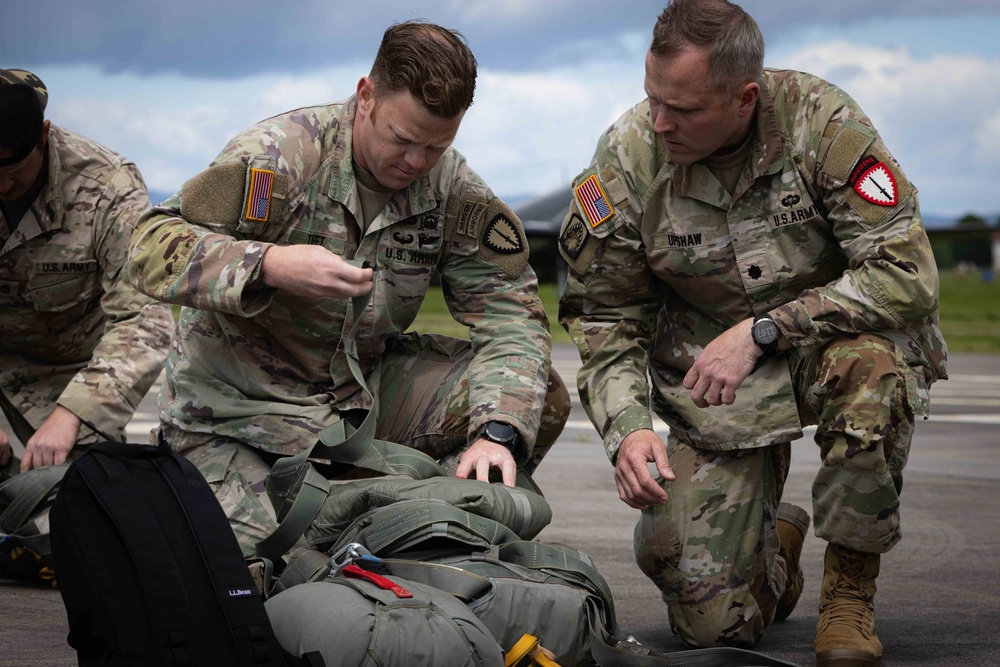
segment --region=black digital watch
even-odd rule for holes
[[[513,450],[517,443],[519,434],[515,428],[509,424],[497,421],[488,421],[480,432],[480,437]]]
[[[756,318],[752,324],[751,333],[753,342],[761,348],[765,356],[773,355],[777,350],[778,342],[780,331],[771,317],[765,314]]]

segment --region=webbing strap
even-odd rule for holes
[[[379,560],[393,575],[408,580],[429,585],[447,592],[466,603],[482,596],[494,586],[489,579],[457,567],[437,563],[400,559],[385,558]]]
[[[16,534],[17,529],[23,526],[37,508],[50,494],[60,482],[69,466],[68,462],[32,470],[21,474],[0,483],[0,499],[13,494],[12,499],[0,516],[0,531],[7,534]]]
[[[418,500],[387,506],[395,510],[387,514],[383,507],[380,512],[379,521],[370,524],[353,533],[342,536],[332,551],[336,551],[342,545],[351,542],[360,542],[374,554],[383,554],[389,548],[397,545],[400,540],[421,530],[439,524],[445,527],[450,524],[462,526],[470,532],[480,537],[488,544],[498,544],[519,539],[516,534],[499,522],[476,515],[443,502],[429,503]]]
[[[31,437],[35,434],[35,430],[19,410],[13,404],[0,387],[0,408],[3,412],[16,435],[23,445],[27,444]]]
[[[280,559],[296,542],[305,532],[318,514],[329,493],[329,483],[307,463],[304,467],[305,473],[294,500],[276,529],[269,535],[255,545],[255,555],[272,561]],[[276,463],[282,463],[287,459],[281,459]]]
[[[499,546],[499,557],[501,561],[536,570],[546,569],[572,573],[583,577],[595,587],[609,610],[609,618],[616,619],[612,593],[604,577],[590,564],[562,550],[541,542],[516,540]]]

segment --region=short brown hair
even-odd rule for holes
[[[650,52],[657,57],[672,57],[688,46],[707,48],[709,52],[710,85],[720,90],[734,91],[747,82],[757,81],[762,76],[765,45],[763,36],[755,20],[740,7],[727,0],[672,0],[659,16],[654,28]]]
[[[462,33],[422,21],[408,21],[390,26],[385,32],[369,76],[376,88],[376,100],[379,90],[394,92],[407,90],[431,112],[444,118],[451,119],[468,109],[473,100],[477,73],[477,63]]]

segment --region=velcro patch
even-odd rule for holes
[[[822,171],[840,183],[846,182],[854,166],[875,139],[875,131],[852,119],[847,121],[836,133],[824,159]]]
[[[595,175],[591,175],[578,185],[574,190],[583,212],[592,228],[596,227],[613,216],[614,210]]]
[[[524,250],[525,245],[519,229],[504,213],[498,213],[485,225],[481,242],[488,248],[502,254],[517,254]]]
[[[885,163],[871,154],[860,160],[852,172],[849,181],[855,190],[862,198],[871,203],[882,206],[895,206],[899,201],[899,194],[896,179],[893,173]]]
[[[251,168],[248,180],[246,205],[244,211],[244,218],[249,221],[264,222],[268,220],[274,176],[274,172],[270,170]]]

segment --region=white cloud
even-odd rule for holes
[[[483,72],[480,77],[476,103],[468,113],[459,134],[456,146],[494,190],[507,196],[538,193],[564,185],[589,163],[599,136],[614,119],[643,96],[641,75],[638,71],[631,77],[621,76],[628,66],[620,65],[615,76],[610,70],[615,68],[601,65],[527,74]]]
[[[52,96],[46,115],[56,123],[93,139],[132,159],[139,167],[149,188],[161,192],[172,192],[207,165],[234,135],[262,119],[299,107],[326,103],[350,96],[363,69],[352,67],[333,68],[303,76],[260,76],[234,80],[191,79],[169,75],[139,77],[131,74],[106,74],[93,67],[33,68],[46,83]]]
[[[986,118],[975,133],[975,156],[978,162],[996,167],[1000,166],[1000,109],[996,109],[992,115]]]

